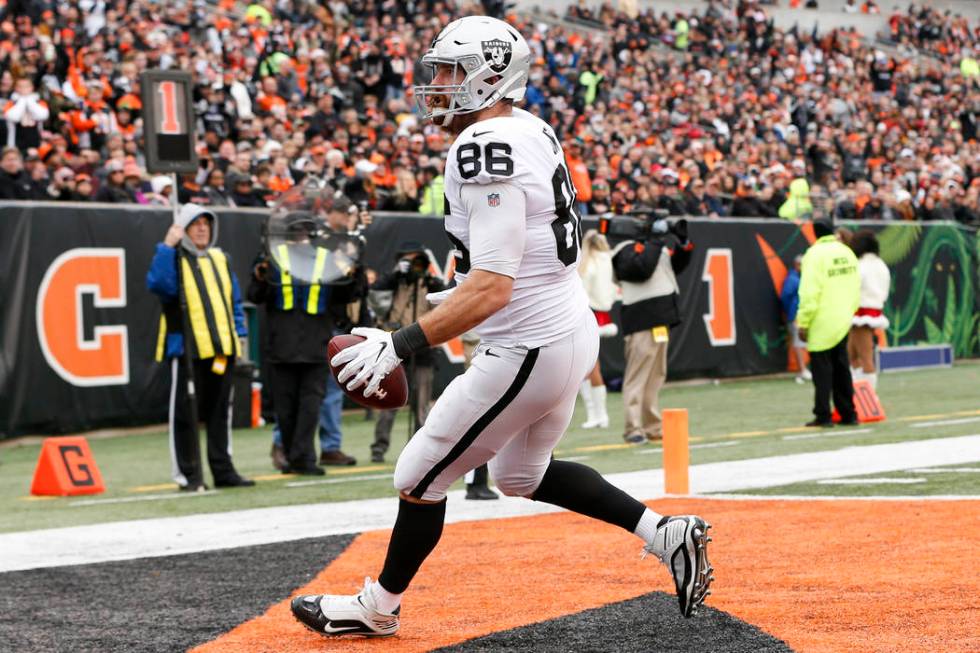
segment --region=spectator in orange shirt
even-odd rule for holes
[[[287,107],[287,101],[279,96],[277,82],[276,78],[272,76],[265,76],[261,82],[261,90],[257,98],[257,106],[261,113],[274,116],[279,119],[284,118]]]
[[[289,161],[287,157],[283,156],[277,156],[273,161],[272,172],[272,176],[269,181],[268,186],[269,189],[277,192],[283,192],[294,186],[294,181],[289,166]]]
[[[576,138],[566,150],[566,160],[573,185],[575,189],[579,212],[584,215],[588,213],[588,203],[592,197],[592,183],[588,168],[583,158],[583,149],[581,141]]]

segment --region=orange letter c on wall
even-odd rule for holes
[[[72,385],[86,387],[128,384],[129,380],[128,349],[128,328],[124,325],[95,326],[90,340],[85,337],[82,298],[85,294],[93,295],[95,308],[117,308],[126,306],[125,251],[121,248],[76,248],[64,252],[50,264],[39,287],[36,309],[36,321],[40,345],[46,361],[60,377]]]

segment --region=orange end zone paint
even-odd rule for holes
[[[980,501],[716,501],[701,499],[672,499],[650,502],[651,508],[667,515],[696,511],[713,524],[711,557],[717,579],[708,603],[783,639],[797,652],[943,652],[980,650],[978,582],[969,565],[980,545]],[[656,591],[672,591],[668,575],[654,559],[639,560],[640,542],[620,529],[568,513],[448,525],[438,548],[424,566],[405,599],[400,635],[382,641],[357,639],[325,640],[294,622],[286,600],[210,643],[194,649],[195,653],[223,653],[251,651],[424,651]],[[365,533],[306,586],[294,593],[356,592],[366,574],[376,576],[383,560],[389,531]]]

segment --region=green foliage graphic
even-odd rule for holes
[[[785,344],[786,331],[781,328],[779,334],[775,337],[771,339],[766,331],[752,332],[752,338],[759,351],[763,356],[767,356],[776,351]]]
[[[886,264],[893,266],[906,258],[914,249],[921,236],[922,229],[921,225],[914,224],[906,225],[892,225],[885,228],[877,234],[881,257]]]
[[[890,322],[888,338],[891,345],[912,344],[911,335],[921,321],[928,344],[951,343],[958,358],[977,354],[978,337],[977,333],[978,317],[975,313],[975,283],[974,272],[980,245],[976,236],[952,225],[936,225],[924,230],[919,225],[897,226],[885,228],[879,235],[882,259],[892,265],[904,259],[919,245],[917,258],[911,272],[911,286],[904,306],[896,306],[891,298],[884,310]],[[940,272],[944,269],[936,263],[938,254],[947,250],[955,262],[955,272],[949,271],[946,283],[945,301],[941,303],[935,291],[929,284],[929,278],[935,269]]]

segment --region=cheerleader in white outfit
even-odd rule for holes
[[[864,229],[855,233],[851,240],[850,245],[858,258],[858,267],[861,279],[861,290],[859,307],[853,319],[848,341],[848,354],[854,380],[867,379],[875,388],[877,379],[874,357],[875,329],[887,329],[889,322],[883,311],[890,289],[891,278],[889,268],[879,256],[879,244],[873,231]]]
[[[578,270],[598,324],[600,338],[615,336],[618,332],[617,326],[612,320],[609,312],[617,296],[618,288],[615,284],[609,245],[604,236],[594,229],[587,231],[583,239],[582,254]],[[586,407],[587,417],[581,428],[606,428],[610,425],[606,407],[606,389],[598,360],[589,376],[581,383],[580,394]]]

